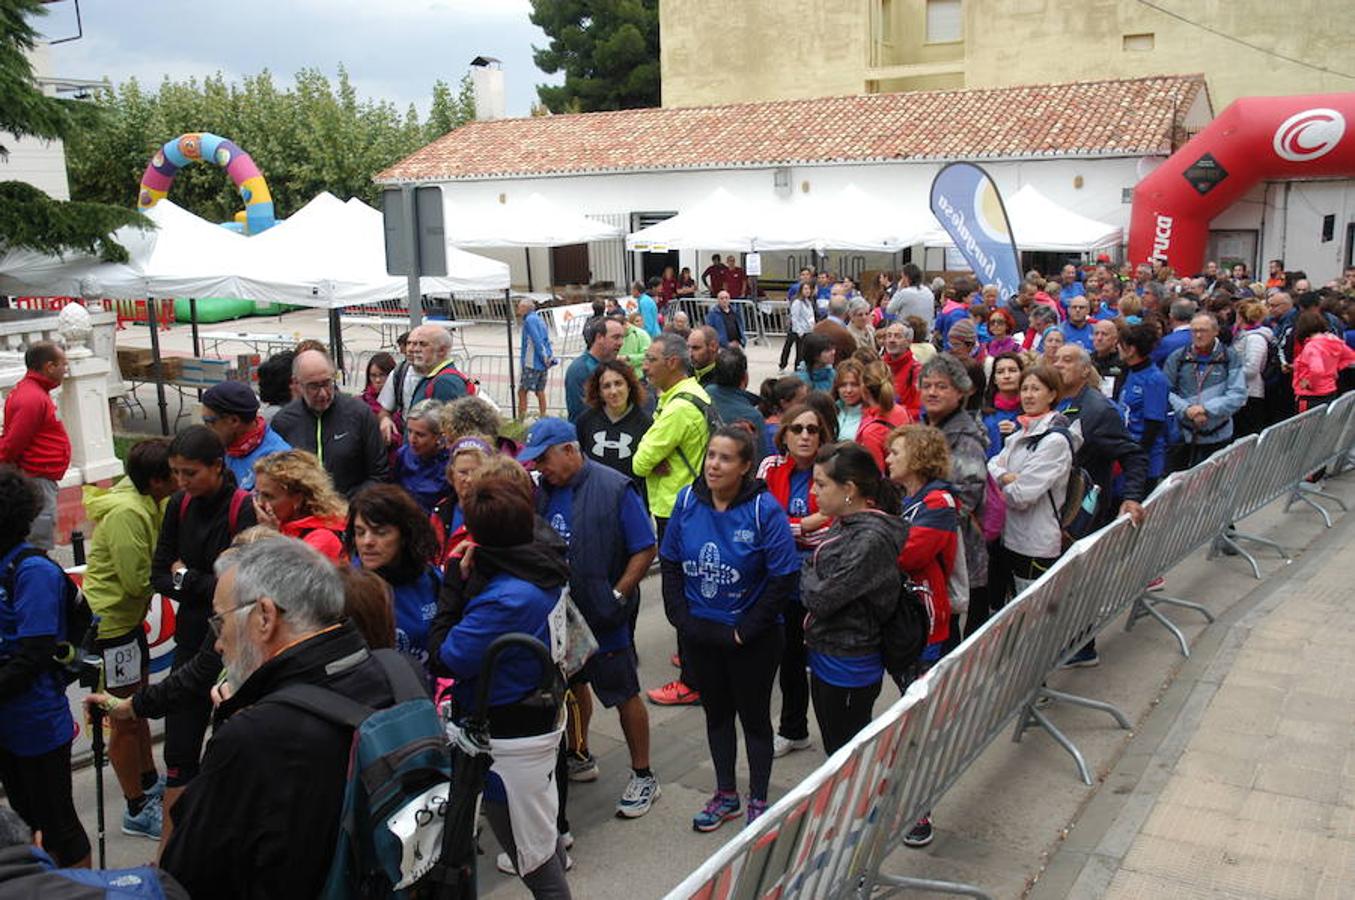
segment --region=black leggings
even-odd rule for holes
[[[42,832],[43,846],[61,868],[72,866],[90,855],[90,842],[73,804],[70,742],[46,753],[33,756],[19,756],[0,748],[0,784],[4,789],[8,804],[33,830]]]
[[[184,701],[165,715],[165,740],[163,749],[166,771],[166,784],[170,787],[184,787],[198,774],[203,742],[212,712],[212,706],[209,696]],[[206,622],[187,621],[180,617],[175,632],[175,646],[171,671],[177,670],[185,665],[198,653],[206,632]]]
[[[790,355],[791,348],[794,347],[795,365],[797,369],[801,361],[802,345],[802,336],[789,329],[789,326],[781,349],[779,365],[779,369],[785,369]]]
[[[804,641],[803,623],[805,611],[798,602],[792,601],[786,606],[784,631],[785,642],[781,657],[779,671],[779,684],[782,696],[782,702],[778,735],[793,740],[800,740],[808,738],[809,685],[806,673],[807,653]]]
[[[847,688],[831,685],[815,676],[811,676],[810,689],[815,713],[826,753],[830,755],[849,741],[871,721],[874,703],[881,690],[881,681],[864,687]]]
[[[773,756],[770,698],[782,647],[783,636],[780,629],[769,629],[767,633],[749,643],[730,649],[692,641],[683,641],[684,660],[701,694],[709,747],[716,774],[718,791],[736,791],[735,771],[737,752],[736,716],[742,725],[750,774],[749,797],[756,800],[767,800]]]

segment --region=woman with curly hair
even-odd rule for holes
[[[438,552],[437,539],[427,517],[409,495],[396,485],[375,484],[362,489],[351,501],[347,522],[345,549],[353,557],[355,566],[377,573],[388,583],[393,590],[396,626],[396,649],[414,659],[427,672],[429,625],[436,612],[441,583],[440,572],[432,563]]]
[[[443,432],[449,445],[464,436],[471,435],[486,437],[499,452],[515,458],[520,448],[512,438],[500,434],[502,419],[498,411],[488,400],[481,396],[469,396],[456,399],[445,406],[443,412]]]
[[[315,455],[306,451],[292,449],[267,456],[255,462],[255,488],[252,499],[259,524],[268,526],[286,536],[300,539],[337,563],[343,561],[347,503],[333,488],[330,478]]]
[[[632,459],[641,439],[653,423],[653,419],[644,408],[647,396],[632,368],[624,362],[610,360],[600,364],[590,375],[584,386],[585,409],[575,423],[581,449],[586,456],[632,479],[643,498],[645,494],[644,478],[635,477],[632,467]]]

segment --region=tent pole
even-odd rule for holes
[[[329,311],[329,340],[331,356],[340,372],[344,374],[344,380],[346,381],[346,368],[344,363],[340,314],[340,310],[332,307]]]
[[[513,347],[513,324],[515,316],[511,298],[511,288],[505,290],[506,328],[508,355],[509,378],[510,382],[509,402],[515,412],[517,411],[516,382]],[[516,418],[514,415],[509,418]]]
[[[195,297],[189,297],[190,318],[192,339],[192,352],[195,357],[202,357],[200,342],[197,301]],[[202,397],[202,389],[198,388],[196,392],[198,400],[201,401]]]
[[[531,247],[526,247],[524,250],[524,256],[526,264],[527,282],[527,290],[529,293],[533,290],[532,271],[530,255]]]
[[[163,372],[154,297],[147,297],[147,322],[150,332],[152,355],[152,372],[155,383],[161,424],[161,432],[163,436],[169,436],[170,432],[167,412],[167,403],[163,378]]]

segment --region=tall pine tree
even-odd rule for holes
[[[546,48],[533,47],[535,64],[546,73],[564,72],[565,82],[560,86],[537,85],[538,97],[551,112],[585,112],[659,106],[660,98],[659,19],[658,0],[532,0],[531,21],[543,30],[551,40]]]

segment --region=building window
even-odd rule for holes
[[[1127,52],[1140,52],[1153,51],[1155,44],[1155,37],[1154,33],[1142,33],[1138,34],[1127,34],[1122,37],[1122,49]]]
[[[961,0],[926,0],[926,43],[949,43],[963,41],[963,16]]]

